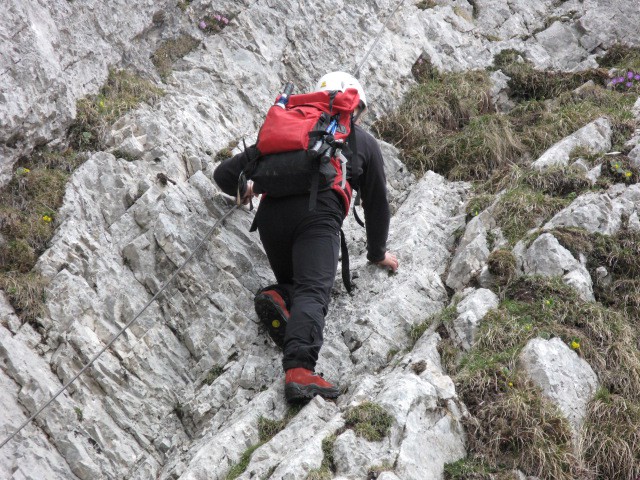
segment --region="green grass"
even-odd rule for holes
[[[224,371],[223,367],[218,365],[214,365],[209,371],[203,381],[203,383],[208,385],[212,385],[213,383]]]
[[[527,165],[556,142],[601,116],[608,116],[612,123],[614,148],[620,148],[636,127],[631,108],[637,96],[631,93],[604,88],[609,79],[606,70],[598,69],[575,73],[536,71],[527,61],[517,62],[518,51],[504,51],[496,57],[496,68],[502,68],[512,79],[510,85],[513,99],[517,102],[515,109],[507,114],[495,113],[489,94],[490,84],[487,72],[443,73],[434,72],[427,59],[420,58],[413,68],[415,77],[420,83],[409,91],[399,108],[391,114],[377,121],[373,126],[379,136],[402,149],[404,161],[414,173],[421,174],[430,169],[455,180],[486,180],[496,171],[515,165]],[[582,89],[578,94],[574,89],[593,79],[594,87]]]
[[[159,75],[163,81],[166,81],[173,71],[173,66],[175,62],[181,59],[200,45],[200,41],[189,35],[185,34],[173,39],[167,40],[158,47],[151,57],[153,63],[157,70]]]
[[[622,71],[632,70],[636,72],[640,71],[640,47],[632,47],[621,44],[616,44],[609,48],[605,54],[597,59],[599,66],[607,69],[611,68],[615,68]]]
[[[423,322],[417,324],[412,327],[409,333],[409,336],[413,343],[417,342],[419,339],[431,325],[449,323],[458,315],[455,306],[450,306],[433,315]]]
[[[135,74],[124,70],[111,70],[105,84],[97,95],[92,95],[78,101],[76,118],[68,132],[70,143],[75,150],[102,150],[107,132],[113,123],[128,112],[136,108],[142,103],[152,103],[164,94],[163,90]]]
[[[334,434],[327,437],[322,440],[322,446],[323,458],[321,467],[310,472],[306,478],[306,480],[331,480],[336,469],[334,461],[334,445],[337,438],[337,434]]]
[[[351,408],[345,415],[345,424],[347,428],[353,429],[356,435],[364,438],[369,441],[380,441],[387,436],[393,422],[393,417],[389,414],[380,406],[371,402],[365,402],[357,406]]]
[[[250,462],[252,454],[263,444],[261,443],[253,446],[246,449],[243,453],[240,459],[237,464],[233,465],[227,474],[224,480],[235,480],[244,473]]]
[[[630,478],[634,479],[640,476],[640,427],[640,404],[636,399],[628,399],[620,395],[613,395],[605,389],[603,394],[602,390],[589,405],[584,427],[584,435],[581,446],[587,467],[596,473],[597,478]]]
[[[430,9],[435,7],[439,4],[434,0],[420,0],[416,5],[416,7],[422,10]]]
[[[566,199],[553,197],[528,187],[519,187],[509,191],[500,198],[496,206],[495,217],[497,222],[508,241],[513,245],[519,240],[531,229],[540,226],[565,207],[569,205],[570,201]]]
[[[454,376],[459,395],[473,416],[467,425],[472,463],[481,462],[492,469],[501,466],[523,469],[527,474],[548,478],[576,478],[585,466],[575,456],[569,426],[555,407],[547,402],[517,367],[517,358],[530,339],[560,337],[568,346],[576,339],[580,345],[574,349],[593,367],[607,395],[601,394],[594,400],[588,423],[590,462],[586,467],[599,466],[605,474],[602,478],[630,478],[626,476],[610,476],[612,465],[623,465],[628,473],[633,463],[627,454],[630,448],[637,448],[637,423],[629,423],[628,418],[636,419],[635,403],[640,393],[640,352],[637,348],[639,337],[631,317],[623,312],[595,303],[582,302],[574,290],[559,279],[548,279],[537,277],[520,277],[507,284],[501,305],[486,315],[476,337],[476,343],[457,366]],[[615,407],[607,408],[611,398],[619,399]],[[636,427],[625,430],[624,424]],[[618,431],[613,428],[618,421]]]
[[[504,285],[510,282],[515,277],[516,271],[516,258],[510,250],[503,249],[499,249],[494,251],[490,254],[487,262],[489,271],[491,274],[495,276],[499,285]]]

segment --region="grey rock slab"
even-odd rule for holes
[[[15,438],[0,450],[0,477],[8,479],[17,478],[28,480],[53,479],[74,479],[78,478],[70,469],[65,459],[50,442],[45,433],[32,423],[19,433]],[[0,369],[0,432],[3,440],[15,431],[29,417],[19,403],[19,386],[4,371]]]
[[[558,68],[561,66],[569,69],[577,66],[584,50],[579,43],[581,32],[574,24],[566,23],[559,21],[555,21],[546,29],[535,35],[536,42],[542,46],[553,59],[551,66]]]
[[[556,337],[550,340],[538,338],[531,340],[522,351],[519,358],[519,364],[535,384],[541,388],[544,395],[557,405],[560,410],[569,422],[577,439],[585,418],[587,405],[597,390],[599,383],[596,375],[588,363],[566,345],[561,339]]]
[[[500,70],[497,70],[490,75],[492,84],[491,89],[491,100],[496,111],[506,113],[512,110],[516,104],[509,97],[510,91],[508,84],[510,78]]]
[[[542,154],[537,160],[532,163],[532,167],[541,170],[551,167],[564,166],[568,164],[571,152],[578,147],[587,148],[594,153],[599,153],[608,151],[611,147],[611,139],[612,131],[610,122],[606,117],[601,117],[590,123],[564,139],[559,141]]]
[[[487,239],[487,234],[496,228],[496,223],[493,216],[495,201],[494,204],[483,211],[478,215],[472,218],[466,226],[465,231],[461,239],[450,264],[446,279],[446,285],[454,290],[459,291],[465,288],[473,278],[479,275],[486,264],[490,253],[489,245]]]
[[[334,446],[334,462],[336,466],[337,474],[341,474],[349,477],[364,478],[371,467],[378,466],[384,464],[392,465],[395,460],[396,455],[390,447],[388,438],[378,442],[371,442],[356,436],[353,430],[348,430],[336,438]]]
[[[636,101],[633,107],[632,106],[632,111],[635,116],[637,119],[640,118],[640,96]]]
[[[630,216],[640,208],[640,185],[633,185],[627,186],[620,184],[612,187],[604,193],[587,193],[580,196],[567,207],[555,215],[542,229],[547,230],[560,227],[573,227],[582,228],[592,233],[601,233],[607,235],[613,235],[619,231],[622,226],[623,216]]]
[[[330,349],[322,348],[320,360],[321,371],[343,371],[353,375],[355,371],[368,370],[386,365],[388,352],[393,349],[401,349],[408,343],[408,333],[412,326],[439,310],[448,300],[445,288],[440,277],[444,272],[453,244],[453,234],[456,224],[452,221],[467,191],[466,184],[448,182],[434,172],[428,172],[414,187],[391,220],[388,250],[397,253],[400,264],[398,272],[394,275],[366,261],[365,238],[364,230],[350,221],[345,223],[345,232],[349,238],[351,269],[358,294],[354,297],[339,294],[331,307],[331,312],[326,320],[325,340]],[[325,367],[324,352],[335,352],[337,347],[331,347],[336,342],[347,343],[352,363]],[[338,284],[333,288],[342,291],[342,286]]]
[[[16,314],[5,293],[0,290],[0,324],[9,330],[14,334],[17,333],[22,323]]]
[[[348,398],[340,398],[339,405],[348,408],[365,401],[372,401],[383,407],[394,419],[389,436],[376,445],[371,442],[354,441],[354,437],[350,435],[343,444],[351,447],[351,457],[347,458],[346,451],[340,468],[347,470],[352,463],[359,473],[367,463],[371,466],[382,460],[393,458],[394,472],[401,478],[440,479],[443,473],[444,465],[465,457],[464,434],[460,423],[463,413],[458,401],[452,380],[443,373],[437,348],[440,337],[436,334],[422,336],[412,351],[402,356],[398,361],[376,375],[361,377],[350,389]],[[425,443],[431,447],[427,453],[424,448]]]
[[[456,310],[458,315],[453,322],[453,328],[459,343],[465,350],[469,350],[473,346],[476,333],[482,320],[489,310],[498,307],[499,299],[495,293],[485,288],[479,289],[468,288],[461,293],[462,298],[456,306]]]
[[[575,288],[584,301],[595,301],[593,293],[592,281],[588,271],[567,249],[562,246],[554,236],[548,233],[544,233],[533,242],[524,255],[523,262],[523,270],[526,275],[541,275],[547,277],[562,277],[567,284]]]
[[[586,175],[587,179],[589,180],[592,185],[595,185],[600,177],[602,173],[602,165],[600,164],[593,168],[588,171]]]
[[[628,156],[630,161],[630,165],[636,169],[640,169],[640,144],[639,144],[633,148],[629,153]]]

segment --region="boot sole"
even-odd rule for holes
[[[285,315],[281,310],[270,298],[258,296],[255,300],[255,310],[260,320],[267,330],[269,335],[278,347],[282,349],[284,346],[284,341],[287,322]],[[274,327],[273,322],[278,320],[279,324],[279,327]]]
[[[304,385],[293,383],[287,383],[285,386],[285,397],[288,402],[293,403],[307,402],[312,399],[317,395],[327,399],[337,399],[340,395],[340,391],[336,388],[326,388],[315,385]]]

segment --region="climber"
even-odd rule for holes
[[[255,297],[256,312],[277,345],[283,348],[283,367],[285,371],[285,395],[288,402],[304,401],[319,395],[325,398],[337,398],[340,394],[339,389],[318,375],[314,371],[323,340],[324,325],[337,268],[340,245],[340,230],[345,215],[344,200],[332,189],[318,191],[314,209],[310,209],[310,193],[275,198],[266,194],[261,200],[254,221],[278,284],[261,289]],[[354,133],[358,161],[349,160],[347,167],[349,181],[355,178],[351,166],[358,165],[357,185],[365,216],[367,244],[367,259],[372,263],[395,272],[398,268],[398,258],[386,250],[390,216],[382,154],[377,141],[357,124]],[[317,84],[316,91],[341,92],[354,87],[361,99],[353,116],[359,122],[368,104],[363,88],[356,78],[345,72],[332,72],[323,76]],[[221,163],[214,172],[215,181],[225,194],[236,195],[240,174],[250,160],[249,149]],[[254,194],[252,185],[249,181],[240,202],[247,204]]]

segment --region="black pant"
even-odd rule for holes
[[[284,370],[300,367],[314,370],[323,341],[324,320],[328,310],[331,289],[336,275],[340,246],[340,230],[343,218],[343,209],[341,201],[333,191],[319,192],[316,209],[309,212],[309,195],[280,198],[267,197],[262,200],[256,217],[257,227],[266,253],[280,289],[284,290],[290,299],[290,317],[286,330],[283,363]]]

